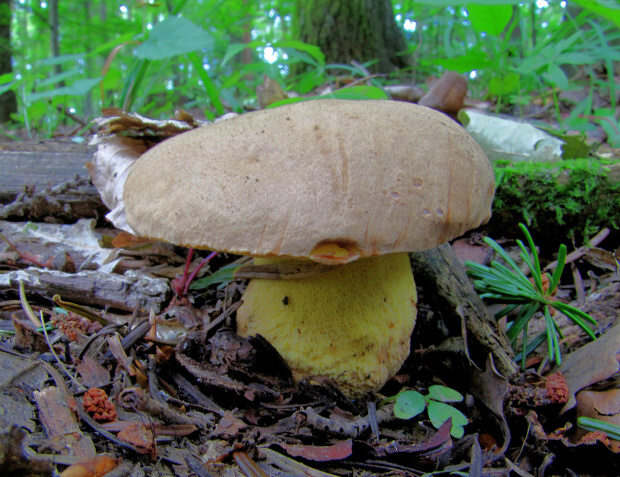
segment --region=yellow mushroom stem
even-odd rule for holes
[[[289,364],[296,380],[306,377],[319,376],[332,378],[351,398],[362,395],[367,391],[380,389],[399,369],[409,354],[411,334],[415,323],[417,296],[408,253],[395,253],[357,260],[343,265],[332,266],[328,270],[306,278],[287,280],[253,279],[249,283],[237,314],[238,332],[244,336],[261,334],[275,347]],[[288,262],[300,264],[301,259],[257,258],[255,264],[268,264]]]

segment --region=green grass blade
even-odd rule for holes
[[[523,329],[522,338],[522,342],[521,363],[521,367],[522,371],[525,371],[528,344],[527,329],[527,324],[524,330]]]
[[[536,262],[530,257],[530,253],[521,240],[515,240],[522,251],[520,255],[524,262],[528,267],[534,281],[534,285],[538,293],[542,294],[543,292],[542,278],[539,272],[540,266],[536,267]]]
[[[556,329],[556,324],[550,314],[548,307],[544,307],[544,315],[546,324],[547,336],[548,347],[549,353],[549,358],[551,361],[555,361],[557,365],[560,365],[562,361],[561,354],[559,347],[559,341]]]
[[[494,314],[495,318],[498,319],[498,320],[514,311],[522,305],[520,304],[507,304],[504,308]]]
[[[487,236],[484,240],[485,244],[486,243],[508,263],[514,270],[516,272],[524,276],[519,268],[514,261],[500,245],[496,242],[488,237]]]
[[[515,341],[517,337],[527,326],[529,322],[535,313],[539,309],[538,303],[527,303],[522,306],[519,313],[511,325],[507,332],[507,337],[511,343]]]
[[[559,249],[557,261],[557,265],[554,271],[550,281],[548,292],[549,295],[553,293],[556,289],[559,284],[562,273],[564,269],[567,252],[567,248],[563,243]]]
[[[220,92],[219,90],[203,66],[202,61],[195,52],[191,52],[186,55],[193,65],[195,70],[202,81],[208,96],[219,117],[225,113],[225,109],[220,99]]]
[[[592,340],[597,340],[596,336],[592,330],[589,327],[577,314],[573,314],[573,310],[569,310],[563,311],[561,310],[563,314],[567,316],[571,320],[584,330]]]
[[[534,262],[535,269],[532,271],[536,271],[536,275],[541,276],[541,271],[539,259],[533,239],[528,229],[524,224],[520,223],[519,226],[526,237],[529,246]]]
[[[577,425],[588,431],[598,431],[603,432],[610,438],[616,440],[620,440],[620,426],[593,418],[586,417],[582,416],[577,418]]]
[[[569,313],[577,316],[583,320],[585,320],[594,325],[598,325],[597,321],[588,314],[572,306],[562,302],[555,301],[550,305],[565,314]]]

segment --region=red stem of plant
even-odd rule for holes
[[[191,283],[198,273],[210,260],[216,256],[218,252],[213,251],[206,257],[205,257],[191,274],[186,278],[186,274],[184,274],[184,281],[183,296],[187,295],[189,288]],[[187,267],[186,270],[187,273]]]
[[[587,119],[605,121],[609,123],[614,130],[616,134],[620,135],[620,132],[617,127],[612,120],[608,117],[593,115],[591,115],[579,114],[578,117]]]
[[[176,287],[175,291],[179,297],[186,296],[183,292],[185,289],[185,285],[187,281],[188,277],[189,268],[193,257],[194,249],[190,247],[187,257],[184,271],[182,279],[178,286]]]

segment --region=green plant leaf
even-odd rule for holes
[[[496,96],[514,93],[519,90],[520,82],[520,75],[517,73],[506,73],[508,74],[494,76],[489,80],[488,89],[488,95],[492,96]]]
[[[418,415],[423,412],[426,406],[426,402],[423,396],[418,391],[407,390],[399,393],[396,397],[396,401],[394,407],[394,415],[401,419],[410,419]]]
[[[449,402],[460,402],[463,400],[463,396],[457,391],[448,387],[440,385],[431,385],[429,389],[428,397],[433,400],[446,403]]]
[[[492,66],[492,62],[489,59],[488,54],[480,50],[472,49],[467,52],[466,54],[449,58],[436,58],[421,62],[429,64],[439,65],[447,69],[455,71],[459,73],[468,73],[473,70],[478,69],[483,69]]]
[[[569,82],[567,77],[563,70],[555,63],[549,63],[547,67],[547,71],[544,75],[549,82],[563,90],[569,89]]]
[[[596,0],[572,0],[574,3],[599,15],[614,23],[618,27],[620,27],[620,5],[610,0],[606,1]]]
[[[208,96],[212,104],[216,111],[217,115],[222,115],[226,112],[220,98],[220,91],[210,77],[208,73],[203,66],[202,62],[197,53],[191,52],[187,54],[188,58],[194,66],[194,68],[202,81]]]
[[[76,62],[84,57],[84,54],[80,53],[72,54],[60,55],[47,58],[37,61],[35,65],[38,66],[48,66],[61,64],[67,62]]]
[[[295,50],[304,52],[311,56],[315,60],[319,66],[325,66],[325,56],[319,47],[296,40],[289,40],[287,41],[280,41],[274,42],[270,45],[274,48],[280,48],[285,49],[290,48]]]
[[[193,281],[190,285],[190,289],[195,290],[200,290],[205,289],[214,284],[226,283],[235,280],[235,272],[243,265],[233,264],[228,264],[230,265],[223,266],[211,275]]]
[[[468,5],[474,3],[480,5],[508,5],[527,4],[535,2],[532,0],[476,0],[473,2],[470,0],[416,0],[415,3],[435,6],[438,7],[455,6]]]
[[[550,281],[549,285],[548,294],[552,294],[559,284],[560,280],[565,264],[567,249],[565,245],[561,243],[558,254],[557,264]]]
[[[213,45],[213,39],[211,35],[193,22],[186,18],[178,16],[169,16],[154,26],[147,40],[137,47],[135,51],[136,57],[141,59],[156,60],[165,59],[203,49],[211,49]]]
[[[464,426],[468,424],[468,419],[461,411],[449,405],[442,402],[430,401],[428,407],[428,415],[433,426],[438,429],[444,422],[450,418],[452,418],[452,422],[451,435],[456,438],[461,438],[464,434]]]
[[[26,98],[26,103],[33,103],[43,99],[48,99],[60,96],[83,96],[101,82],[101,78],[86,78],[77,80],[70,85],[46,91],[30,94]]]
[[[478,33],[485,33],[495,37],[499,37],[509,23],[512,16],[512,7],[509,5],[497,5],[499,4],[485,5],[471,3],[466,6],[468,13],[468,19],[470,20],[472,28]]]

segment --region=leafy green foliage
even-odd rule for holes
[[[487,266],[469,261],[465,262],[468,275],[474,279],[474,286],[483,299],[507,305],[494,316],[498,318],[514,314],[509,326],[507,337],[514,346],[519,335],[523,337],[521,366],[525,367],[525,359],[528,353],[544,341],[546,335],[550,361],[561,364],[561,354],[559,346],[561,331],[553,318],[556,310],[561,312],[579,326],[594,340],[595,335],[586,323],[596,324],[595,320],[582,311],[560,301],[554,297],[564,268],[567,250],[565,245],[561,245],[558,253],[557,264],[552,276],[542,273],[537,250],[527,226],[519,224],[526,238],[528,244],[527,248],[521,240],[516,241],[521,250],[520,256],[530,271],[532,278],[528,279],[519,267],[503,248],[493,240],[487,237],[483,240],[503,259],[506,265],[494,260]],[[534,339],[534,346],[528,348],[528,329],[530,322],[537,312],[542,312],[545,322],[546,330]]]
[[[430,420],[433,426],[437,429],[451,417],[452,421],[451,435],[456,438],[461,438],[464,434],[464,427],[468,422],[467,417],[457,409],[446,403],[462,402],[463,398],[461,394],[454,390],[445,386],[437,385],[429,386],[428,395],[425,396],[416,391],[410,390],[402,391],[395,396],[385,399],[382,403],[394,402],[394,415],[401,419],[410,419],[419,415],[426,409]]]
[[[265,74],[282,82],[286,90],[306,95],[325,83],[336,84],[343,73],[355,79],[366,77],[363,65],[326,64],[324,54],[315,46],[298,41],[292,21],[295,1],[217,0],[210,2],[142,2],[121,4],[102,2],[101,13],[88,2],[60,1],[60,56],[51,57],[47,3],[24,0],[12,3],[12,46],[14,50],[14,73],[0,76],[0,92],[11,89],[17,94],[20,108],[15,120],[37,132],[50,135],[67,110],[80,117],[99,116],[101,107],[120,107],[153,117],[169,116],[178,107],[201,110],[210,119],[230,110],[241,112],[255,104],[255,89]],[[394,3],[395,16],[409,42],[407,54],[416,57],[415,75],[439,74],[447,67],[477,78],[471,85],[474,96],[498,98],[498,107],[523,104],[545,87],[576,89],[586,85],[593,91],[578,107],[579,111],[567,118],[556,118],[567,129],[584,131],[600,123],[617,143],[612,118],[604,111],[594,111],[592,99],[594,93],[616,99],[616,87],[612,76],[600,76],[595,68],[601,63],[610,72],[620,55],[614,44],[619,38],[619,7],[609,0],[575,0],[586,10],[574,17],[557,2],[540,8],[533,1],[503,0],[480,0],[473,4],[467,0],[405,0]],[[585,80],[574,80],[565,69],[576,64],[585,71]],[[393,78],[370,78],[376,88]],[[545,100],[558,101],[554,93]],[[295,68],[302,63],[310,68]]]
[[[190,289],[195,290],[203,290],[214,284],[223,284],[235,280],[235,272],[242,266],[233,263],[222,267],[212,274],[196,280],[191,283]]]
[[[183,17],[173,16],[169,16],[162,21],[156,24],[151,31],[147,40],[141,43],[135,50],[135,56],[140,59],[156,60],[167,59],[183,54],[213,47],[213,39],[211,35],[188,19]]]

